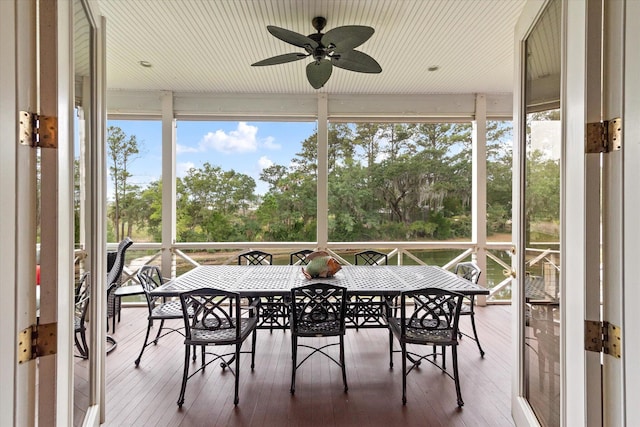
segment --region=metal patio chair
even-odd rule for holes
[[[307,249],[303,249],[292,253],[290,253],[290,260],[289,265],[307,265],[308,263],[308,259],[307,261],[306,256],[314,252],[313,250]]]
[[[382,327],[386,326],[384,320],[385,306],[385,302],[382,297],[370,295],[352,295],[347,306],[347,320],[353,324],[358,331],[360,326],[364,326],[369,323]],[[388,264],[388,254],[372,250],[366,250],[354,254],[355,265],[364,265],[371,266]]]
[[[457,359],[458,331],[458,323],[463,296],[462,294],[434,288],[426,288],[418,290],[402,292],[399,297],[400,305],[400,317],[388,315],[390,367],[393,368],[393,352],[401,352],[402,356],[403,386],[402,397],[403,406],[406,404],[406,377],[415,368],[421,365],[422,361],[426,361],[437,367],[455,382],[458,407],[464,405],[461,395]],[[409,345],[433,346],[433,352],[426,354],[419,354],[406,348]],[[446,370],[446,347],[451,347],[452,354],[453,374]],[[400,345],[401,350],[393,350],[394,335]],[[437,363],[436,355],[441,355],[441,364]],[[407,360],[411,365],[407,369]]]
[[[481,357],[484,357],[485,353],[481,346],[477,332],[475,320],[475,295],[468,296],[465,296],[461,310],[460,316],[470,316],[471,323],[473,332],[473,336],[472,336],[459,330],[459,336],[464,335],[474,340],[476,343],[480,353]],[[480,268],[473,262],[461,262],[456,265],[454,272],[458,276],[470,281],[477,285],[481,272]]]
[[[138,367],[146,347],[152,344],[157,345],[159,339],[173,332],[177,332],[183,335],[182,326],[178,327],[167,327],[163,334],[163,329],[167,320],[178,320],[183,318],[182,307],[179,300],[168,300],[164,297],[152,295],[152,291],[163,284],[163,281],[159,267],[147,265],[142,267],[138,273],[138,278],[143,287],[148,307],[147,328],[144,342],[139,355],[135,361],[135,365]],[[154,340],[149,342],[150,331],[153,326],[154,320],[159,320],[160,324]]]
[[[286,329],[288,320],[288,303],[285,297],[281,296],[269,296],[260,298],[261,322],[259,326],[264,328],[267,324],[271,333],[274,328]],[[238,265],[271,265],[273,262],[273,255],[269,253],[259,250],[251,250],[238,255]]]
[[[86,317],[90,299],[90,293],[89,272],[85,272],[81,277],[75,289],[74,322],[74,338],[75,346],[79,354],[75,357],[80,357],[87,360],[89,356],[89,351],[86,336]]]
[[[112,332],[115,332],[116,324],[116,315],[119,316],[120,308],[120,299],[116,296],[116,292],[121,284],[122,273],[124,269],[126,250],[134,243],[129,237],[125,237],[118,245],[117,251],[108,253],[107,256],[107,317],[112,319]]]
[[[342,372],[344,391],[348,390],[346,375],[344,351],[344,345],[346,305],[346,288],[339,286],[323,283],[314,283],[291,289],[291,318],[290,322],[292,345],[292,363],[291,394],[295,394],[296,372],[304,362],[317,353],[323,354],[339,366]],[[317,337],[339,337],[339,342],[331,342],[319,347],[298,343],[300,338],[315,338]],[[298,363],[298,347],[308,348],[312,351]],[[339,345],[339,356],[337,360],[325,350],[329,347]]]
[[[249,353],[241,350],[242,345],[249,335],[252,335],[251,354],[251,370],[255,367],[256,328],[258,323],[258,300],[253,300],[247,305],[242,305],[240,295],[235,292],[231,292],[209,288],[204,288],[183,293],[180,295],[185,331],[185,352],[183,378],[179,398],[177,403],[179,407],[183,406],[187,383],[189,379],[215,361],[219,361],[223,370],[227,368],[235,377],[235,386],[234,405],[239,404],[239,383],[240,353]],[[190,355],[191,347],[197,347],[201,347],[202,355],[201,366],[189,375]],[[216,353],[206,350],[211,346],[229,346],[233,346],[234,350],[229,353]],[[205,360],[207,355],[214,356],[210,361]],[[235,361],[235,368],[230,367]]]

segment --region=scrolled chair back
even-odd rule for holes
[[[290,253],[290,260],[289,264],[292,265],[307,265],[309,261],[308,257],[306,256],[314,252],[313,250],[307,249],[303,249],[292,253]]]
[[[463,299],[463,295],[458,293],[434,288],[426,288],[419,290],[403,292],[401,296],[401,323],[402,335],[409,343],[412,339],[419,342],[427,341],[444,344],[457,344],[458,332],[458,322]],[[413,303],[413,311],[408,313],[406,307]]]
[[[475,284],[477,284],[481,273],[480,269],[475,263],[471,262],[463,262],[457,264],[455,268],[454,273],[460,277],[470,281]]]
[[[160,270],[157,266],[146,265],[141,267],[137,274],[138,279],[144,291],[150,313],[156,305],[164,300],[164,298],[152,295],[151,292],[163,284],[163,282]]]
[[[261,265],[266,264],[268,265],[273,263],[273,255],[269,253],[263,251],[257,250],[251,250],[238,255],[238,265],[244,265],[242,264],[251,265]]]
[[[145,292],[149,292],[163,284],[163,281],[159,267],[155,266],[146,265],[146,266],[141,267],[137,274],[140,283],[145,291]]]
[[[295,333],[302,335],[317,336],[337,335],[344,334],[345,328],[346,304],[346,288],[339,286],[323,283],[314,283],[304,286],[293,288],[291,292],[291,307],[292,327]]]
[[[185,338],[203,340],[225,337],[231,341],[237,339],[241,336],[242,316],[240,297],[239,293],[209,288],[202,288],[181,294],[180,299],[183,312],[192,312],[191,316],[185,316]]]
[[[356,253],[354,258],[355,260],[355,265],[388,265],[388,254],[384,253],[373,250],[367,250]]]

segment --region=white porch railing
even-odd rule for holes
[[[471,242],[373,242],[330,242],[326,249],[343,264],[351,264],[343,255],[365,249],[374,249],[386,252],[391,260],[394,256],[398,266],[407,263],[423,265],[427,263],[414,253],[447,250],[457,252],[440,266],[450,270],[459,262],[471,258],[475,260],[479,251],[479,246]],[[317,242],[182,242],[171,245],[172,266],[162,266],[164,276],[175,277],[181,263],[194,267],[206,262],[193,257],[192,251],[217,251],[218,257],[221,252],[225,255],[214,262],[218,264],[235,264],[239,252],[251,249],[258,249],[270,252],[277,256],[283,257],[291,252],[301,249],[317,249]],[[513,245],[509,242],[487,243],[482,253],[486,254],[486,262],[491,263],[491,271],[500,270],[500,281],[496,283],[495,272],[491,280],[487,280],[487,274],[480,283],[490,288],[488,302],[509,301],[504,295],[510,296],[510,292],[503,293],[502,297],[499,292],[507,290],[511,283],[511,265],[496,254],[501,251],[509,254]],[[146,252],[146,256],[135,258],[141,262],[131,263],[124,267],[123,282],[130,280],[137,282],[136,272],[144,265],[160,265],[163,248],[161,243],[134,243],[127,253]],[[107,244],[107,250],[115,250],[118,243]],[[508,276],[503,279],[502,272]]]

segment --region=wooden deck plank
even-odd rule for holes
[[[124,308],[121,322],[113,335],[118,341],[118,348],[107,356],[107,426],[137,425],[172,426],[353,426],[513,426],[510,411],[511,361],[511,326],[509,306],[478,307],[476,318],[479,334],[486,356],[481,358],[474,341],[464,337],[459,347],[459,364],[462,391],[465,407],[457,409],[454,382],[427,363],[409,374],[407,382],[407,406],[401,404],[402,373],[399,353],[394,355],[394,369],[389,369],[388,332],[384,329],[347,330],[345,353],[349,391],[343,393],[340,368],[325,358],[314,356],[301,367],[297,374],[296,393],[293,397],[289,392],[291,371],[290,332],[258,330],[256,365],[254,373],[250,367],[250,355],[242,354],[240,370],[240,404],[235,408],[233,404],[234,377],[214,363],[202,374],[196,375],[188,382],[184,406],[179,411],[177,401],[182,375],[184,352],[181,335],[174,333],[161,339],[158,346],[148,346],[138,369],[133,365],[144,339],[147,312],[145,308]],[[78,359],[76,374],[81,382],[86,374],[86,361]],[[77,390],[81,394],[86,385],[79,381]],[[463,318],[462,328],[470,330],[470,324]],[[244,350],[251,344],[246,341]]]

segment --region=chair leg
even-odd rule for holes
[[[344,347],[344,335],[340,335],[340,362],[342,370],[343,383],[344,387],[344,392],[347,392],[348,390],[347,380],[346,375],[345,358]]]
[[[186,385],[188,377],[189,369],[190,347],[189,345],[185,345],[185,353],[184,366],[182,383],[179,398],[177,403],[180,409],[184,402],[184,397],[186,389]]]
[[[292,334],[292,372],[290,392],[293,395],[295,392],[295,384],[297,364],[297,336],[296,336]]]
[[[157,345],[157,343],[160,337],[163,327],[164,323],[164,319],[162,319],[156,337],[153,342],[154,342],[155,345]],[[151,327],[151,326],[152,325],[148,326]]]
[[[446,369],[446,348],[445,346],[441,346],[442,356],[442,367],[445,371]]]
[[[106,351],[107,354],[111,353],[117,346],[117,342],[112,336],[108,335],[106,337],[106,341],[108,345]]]
[[[116,309],[117,305],[116,302],[117,298],[114,294],[114,296],[112,299],[112,330],[114,334],[116,330]]]
[[[461,396],[461,392],[459,378],[457,358],[457,346],[451,346],[452,352],[453,364],[454,378],[456,390],[457,398],[457,403],[459,407],[463,407],[464,403]]]
[[[402,372],[403,376],[402,385],[402,401],[403,405],[406,405],[406,387],[407,371],[406,367],[407,361],[406,343],[401,343],[402,351]]]
[[[252,333],[252,349],[251,351],[252,355],[251,368],[253,372],[255,365],[255,355],[256,339],[257,335],[256,333],[256,329],[254,329]]]
[[[78,332],[76,332],[74,336],[74,339],[75,345],[82,358],[84,358],[84,355],[83,350],[80,343],[78,339]]]
[[[475,319],[475,315],[473,311],[470,316],[471,318],[471,322],[474,335],[481,357],[484,357],[485,352],[483,350],[479,341],[478,335],[477,333]]]
[[[238,405],[239,401],[239,379],[240,373],[239,375],[240,365],[240,359],[241,347],[242,343],[238,343],[237,345],[236,343],[236,350],[235,354],[236,358],[235,363],[235,390],[234,405]]]
[[[82,359],[88,359],[88,348],[84,332],[79,331],[74,334],[74,337],[75,345]],[[78,335],[80,335],[80,340],[78,339]]]
[[[270,334],[272,334],[273,330],[273,325],[275,313],[274,315],[274,309],[276,306],[273,297],[268,297],[267,299],[269,302],[270,309],[269,328]]]
[[[359,321],[360,307],[359,302],[360,304],[359,298],[358,296],[354,296],[354,310],[353,308],[354,317],[353,321],[354,321],[356,332],[360,331],[359,330]]]
[[[391,370],[393,367],[393,334],[389,328],[389,351],[390,361],[389,365]]]
[[[88,344],[86,340],[86,334],[84,330],[83,330],[80,335],[81,337],[81,341],[83,350],[82,354],[84,359],[88,359],[89,357],[89,353]]]
[[[135,361],[135,366],[139,366],[140,361],[145,349],[147,345],[151,327],[151,320],[149,320],[148,323],[147,329],[144,342],[140,353],[138,357]]]

